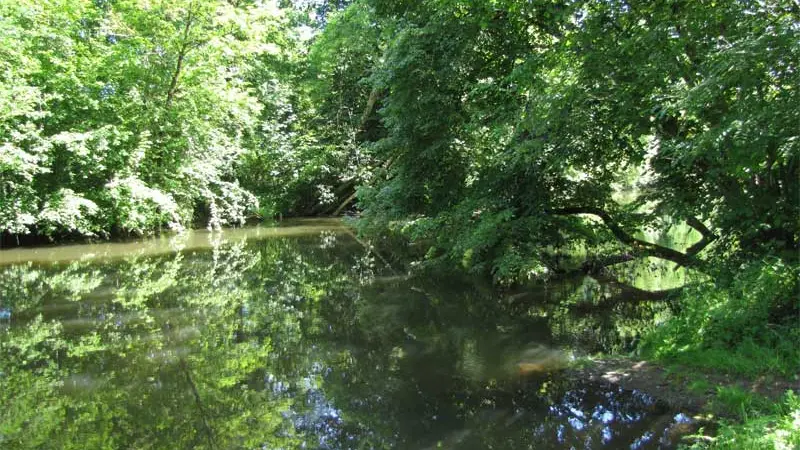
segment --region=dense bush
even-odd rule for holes
[[[291,10],[280,10],[274,2],[175,1],[105,1],[65,0],[57,2],[0,1],[0,190],[0,234],[36,233],[51,236],[74,234],[90,236],[123,233],[141,234],[164,228],[180,229],[198,222],[213,227],[242,223],[258,209],[256,197],[242,187],[237,179],[248,156],[258,152],[281,153],[269,128],[284,119],[277,111],[291,99],[292,91],[271,92],[262,85],[290,69],[297,39],[292,30]],[[269,167],[249,166],[247,170],[255,174]]]
[[[678,302],[678,313],[656,328],[643,340],[642,347],[644,354],[654,358],[673,360],[691,365],[752,375],[782,373],[787,376],[794,376],[800,364],[800,328],[797,324],[800,317],[800,268],[777,259],[769,259],[743,266],[731,283],[720,284],[706,283],[685,288]]]

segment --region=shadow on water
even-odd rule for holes
[[[585,281],[565,282],[511,294],[462,276],[430,273],[398,275],[338,223],[315,222],[279,229],[259,228],[130,243],[0,251],[0,404],[0,448],[322,448],[464,448],[670,448],[681,438],[676,431],[687,418],[644,394],[563,376],[563,371],[580,352],[629,348],[638,330],[652,319],[661,306],[622,304],[600,312],[578,313],[568,306],[586,295]]]

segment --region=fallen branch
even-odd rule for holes
[[[353,192],[350,196],[341,203],[333,213],[332,215],[334,216],[338,216],[352,201],[356,199],[357,195],[357,192]]]

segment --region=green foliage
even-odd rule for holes
[[[742,414],[742,422],[723,422],[716,435],[710,441],[702,440],[688,448],[695,449],[752,449],[756,450],[791,449],[800,447],[800,399],[793,391],[788,391],[781,402],[765,408],[752,408],[739,402],[739,410]]]
[[[789,67],[798,59],[795,7],[788,3],[726,2],[722,5],[649,3],[632,7],[624,3],[599,1],[563,2],[387,2],[375,0],[370,2],[386,46],[380,66],[365,79],[385,94],[380,112],[386,135],[364,147],[385,164],[359,192],[365,231],[391,228],[398,222],[427,223],[426,239],[433,238],[454,265],[460,263],[468,246],[475,264],[501,278],[539,271],[542,248],[588,247],[589,253],[604,254],[619,236],[608,232],[607,223],[574,214],[552,215],[546,211],[591,206],[607,211],[628,233],[699,217],[722,237],[719,244],[701,257],[732,270],[752,258],[776,253],[795,260],[798,241],[798,162],[795,108],[797,72]],[[480,227],[499,223],[495,234],[486,235]],[[619,184],[627,185],[625,196],[619,196]]]
[[[262,112],[282,98],[267,104],[258,94],[257,86],[287,64],[273,55],[283,53],[290,31],[285,12],[271,2],[257,5],[210,0],[170,2],[64,0],[58,2],[0,1],[3,32],[0,41],[3,68],[0,83],[0,233],[35,233],[52,236],[122,233],[144,234],[163,227],[179,229],[199,219],[212,227],[240,224],[257,208],[257,199],[236,180],[239,160],[272,137],[260,129],[277,119]]]
[[[586,207],[605,209],[629,233],[698,217],[723,239],[704,259],[733,268],[749,259],[779,252],[792,259],[798,244],[798,155],[796,130],[797,34],[791,3],[725,2],[721,6],[649,4],[634,8],[619,2],[500,1],[396,2],[369,0],[317,4],[320,20],[309,19],[302,9],[278,8],[277,3],[225,2],[214,0],[169,2],[64,0],[43,6],[33,1],[2,1],[2,87],[0,91],[0,232],[63,234],[144,233],[160,227],[180,228],[199,220],[213,228],[241,223],[252,214],[325,214],[344,210],[357,189],[365,230],[386,231],[395,223],[424,220],[426,233],[451,262],[461,262],[469,251],[472,268],[503,278],[523,278],[547,265],[541,248],[586,247],[604,251],[619,237],[600,222],[577,214],[547,214],[554,209]],[[496,234],[484,231],[499,223]]]
[[[647,335],[641,349],[649,356],[752,375],[775,371],[789,375],[800,363],[798,252],[800,245],[800,97],[798,6],[790,1],[665,2],[464,0],[305,2],[297,9],[279,1],[165,0],[0,0],[0,240],[19,233],[54,237],[144,234],[163,229],[181,230],[198,222],[212,229],[241,224],[253,216],[333,214],[353,210],[352,199],[358,197],[359,230],[368,237],[410,240],[425,264],[459,268],[509,284],[569,272],[602,272],[621,261],[661,258],[708,275],[710,280],[684,289],[673,315]],[[142,313],[157,294],[168,293],[179,269],[167,265],[136,294],[120,291],[117,306]],[[205,380],[218,395],[255,359],[268,356],[268,341],[221,380]],[[701,246],[668,240],[668,229],[690,227]],[[91,358],[100,344],[88,338],[78,346],[81,357]],[[269,326],[291,328],[298,325],[281,315]],[[310,289],[301,294],[316,300],[321,291]],[[564,306],[581,304],[574,295]],[[219,302],[235,301],[221,293]],[[45,283],[29,273],[31,283]],[[49,396],[41,385],[32,390]]]
[[[307,23],[302,14],[287,14],[289,23],[295,26],[295,31],[277,43],[279,51],[258,61],[250,75],[260,101],[264,106],[259,137],[261,144],[249,150],[239,161],[237,175],[243,186],[257,195],[264,215],[325,215],[334,213],[374,169],[372,160],[366,150],[359,145],[365,138],[379,133],[371,87],[365,80],[378,63],[379,48],[378,29],[368,8],[360,4],[344,11],[326,13],[324,23]]]
[[[178,213],[178,206],[172,196],[146,186],[141,180],[132,177],[124,179],[115,179],[105,187],[109,190],[105,193],[109,206],[109,226],[116,226],[125,231],[141,234],[165,224],[174,229],[180,229],[182,221]]]
[[[776,258],[745,266],[729,286],[702,284],[686,288],[678,301],[678,314],[658,326],[644,338],[641,347],[644,354],[654,358],[674,361],[689,365],[754,376],[759,374],[780,373],[793,377],[800,362],[800,333],[797,326],[797,318],[800,313],[800,299],[797,295],[800,269]]]

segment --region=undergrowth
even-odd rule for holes
[[[771,377],[797,381],[800,362],[800,294],[798,288],[800,267],[777,259],[770,259],[742,267],[729,283],[708,283],[689,287],[681,294],[673,316],[654,328],[643,338],[640,349],[642,356],[668,364],[704,372],[723,373],[746,378]],[[720,421],[720,427],[713,438],[698,439],[691,449],[800,449],[800,398],[796,392],[787,391],[782,401],[775,402],[735,387],[719,387],[709,410],[716,415],[730,417]],[[706,390],[712,386],[697,382],[692,385],[696,390]]]
[[[693,449],[737,450],[741,449],[754,450],[790,450],[800,448],[800,397],[791,391],[787,392],[782,402],[771,404],[766,404],[760,401],[752,402],[753,397],[745,392],[734,392],[730,389],[718,392],[718,398],[729,407],[737,407],[740,411],[740,420],[722,421],[715,437],[699,440],[688,448]]]
[[[674,363],[688,367],[754,378],[762,375],[796,377],[800,366],[800,292],[798,288],[799,266],[785,263],[777,258],[743,267],[730,283],[717,285],[709,283],[687,287],[678,300],[676,311],[668,320],[653,329],[643,338],[640,348],[641,356],[667,363]]]

